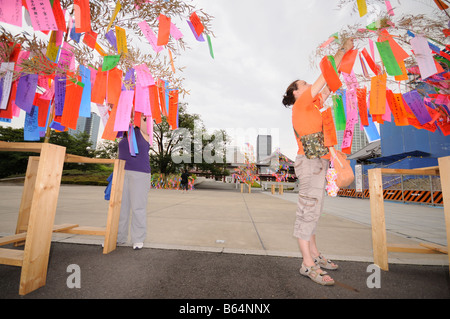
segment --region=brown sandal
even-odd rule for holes
[[[319,256],[314,258],[313,258],[316,265],[320,266],[322,268],[329,270],[335,270],[339,268],[340,267],[329,259],[325,259],[322,254],[319,254]]]
[[[320,268],[318,265],[307,267],[302,264],[302,265],[300,269],[300,274],[301,274],[308,277],[315,282],[321,285],[328,286],[334,285],[335,281],[330,277],[332,281],[326,281],[324,280],[324,276],[328,275],[327,272],[323,271],[319,272]]]

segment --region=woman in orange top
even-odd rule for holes
[[[320,76],[312,85],[300,80],[293,82],[288,88],[283,98],[283,104],[287,107],[293,105],[292,112],[292,118],[293,126],[299,148],[295,163],[295,171],[299,181],[299,192],[294,235],[298,240],[303,259],[300,270],[301,274],[307,276],[317,283],[324,285],[333,285],[335,281],[320,268],[335,270],[339,266],[321,255],[316,245],[315,230],[322,211],[326,180],[325,176],[329,165],[329,154],[318,158],[310,159],[306,157],[300,137],[314,133],[323,132],[323,127],[321,111],[324,102],[330,94],[324,75]],[[353,41],[350,39],[341,47],[334,57],[336,65],[340,64],[345,53],[353,48]]]

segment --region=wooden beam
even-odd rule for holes
[[[428,175],[439,176],[440,174],[439,168],[433,167],[429,167],[431,168],[410,169],[387,169],[385,168],[381,169],[382,174],[388,174],[393,175],[391,174],[397,175],[395,174],[410,175]]]
[[[67,230],[60,232],[66,233],[84,235],[88,235],[105,236],[106,232],[106,228],[104,227],[103,227],[82,226],[79,227],[71,228]]]
[[[431,243],[420,243],[420,245],[434,251],[444,254],[448,254],[448,248],[445,246],[440,245]]]
[[[374,263],[383,270],[388,271],[388,261],[387,248],[386,231],[384,207],[382,181],[382,173],[380,168],[368,170],[370,195],[371,218],[372,230],[372,238],[374,259]]]
[[[111,192],[108,210],[107,222],[104,245],[103,254],[107,254],[116,249],[121,206],[122,198],[123,185],[124,181],[125,169],[125,161],[123,160],[116,159],[114,165],[113,177],[111,187]]]
[[[26,240],[27,236],[27,232],[23,232],[14,235],[6,236],[0,238],[0,246],[6,245],[12,243],[18,242]],[[79,226],[76,224],[64,224],[60,225],[55,225],[53,228],[53,232],[66,232],[69,230]]]
[[[61,178],[63,169],[65,152],[65,147],[44,143],[41,152],[34,190],[28,225],[27,237],[25,245],[23,262],[21,274],[19,294],[24,295],[45,285],[48,265],[48,261],[51,243],[53,227],[60,187]]]
[[[399,252],[406,253],[427,254],[437,254],[440,253],[436,251],[425,247],[421,246],[421,244],[414,245],[396,244],[389,244],[387,247],[388,252]]]
[[[27,233],[25,232],[17,234],[14,235],[6,236],[0,238],[0,246],[1,246],[22,241],[23,241],[26,239]]]
[[[18,142],[10,142],[0,141],[0,151],[5,151],[26,152],[33,152],[40,153],[42,148],[43,143]]]
[[[438,159],[441,176],[441,183],[443,198],[444,211],[446,228],[447,240],[447,247],[450,247],[450,156],[445,157]],[[449,265],[450,263],[450,253],[449,256]],[[450,265],[449,267],[449,273],[450,271]]]
[[[78,155],[66,154],[65,158],[65,162],[68,163],[89,163],[108,164],[114,164],[114,159],[91,158],[87,157],[79,156]]]
[[[0,248],[0,264],[2,264],[14,266],[22,266],[23,262],[24,251],[22,250],[14,249],[10,249]]]

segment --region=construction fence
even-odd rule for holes
[[[407,202],[414,203],[441,206],[443,205],[443,200],[440,177],[439,176],[421,175],[383,175],[383,196],[385,200],[397,201],[407,203]],[[355,171],[355,182],[347,188],[339,189],[338,196],[343,197],[348,197],[369,199],[370,197],[368,178],[368,174],[359,174]]]

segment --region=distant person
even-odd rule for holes
[[[130,213],[131,210],[131,225],[130,229],[131,241],[135,250],[142,249],[146,237],[147,225],[147,205],[150,188],[151,176],[151,171],[149,159],[149,136],[147,132],[147,126],[146,117],[142,115],[140,128],[133,125],[138,151],[135,157],[131,155],[129,145],[127,132],[119,143],[119,159],[126,161],[119,225],[117,243],[126,243],[128,240]]]
[[[303,259],[300,270],[301,274],[308,277],[317,283],[324,285],[334,285],[334,281],[322,268],[329,270],[336,270],[339,266],[321,255],[316,245],[315,232],[319,218],[322,212],[326,182],[326,175],[329,164],[329,154],[323,143],[323,124],[320,110],[323,106],[324,101],[328,98],[331,92],[322,74],[312,85],[302,80],[298,80],[289,85],[282,101],[286,107],[292,106],[292,122],[299,150],[295,162],[295,171],[299,181],[299,192],[294,230],[294,235],[298,240],[299,246]],[[335,55],[335,64],[339,65],[345,53],[353,48],[353,41],[348,39]],[[310,154],[323,150],[315,158]],[[304,154],[306,149],[308,157]]]
[[[180,183],[181,189],[183,192],[187,192],[188,191],[189,177],[190,175],[187,170],[183,170],[185,171],[181,174],[181,181]]]

